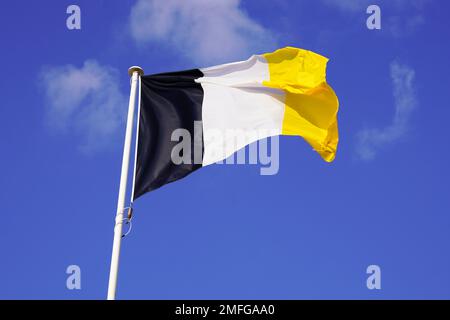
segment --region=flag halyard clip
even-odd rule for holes
[[[132,223],[133,211],[133,207],[132,203],[129,207],[125,207],[124,210],[124,211],[127,210],[127,217],[122,220],[124,222],[125,220],[125,224],[130,226],[128,228],[128,229],[126,233],[122,234],[122,238],[123,238],[128,235],[129,235],[132,229]]]

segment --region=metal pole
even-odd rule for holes
[[[143,70],[139,66],[134,66],[129,68],[128,72],[131,77],[131,87],[128,111],[123,157],[119,191],[117,209],[115,221],[114,236],[111,261],[107,300],[115,300],[117,284],[119,261],[124,215],[125,200],[128,174],[131,142],[132,138],[132,134],[134,113],[136,93],[136,89],[139,78],[143,74]]]

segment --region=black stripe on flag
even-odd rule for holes
[[[191,152],[191,164],[174,164],[171,158],[172,148],[180,142],[171,140],[171,136],[174,130],[181,128],[188,130],[191,135],[191,150],[194,150],[194,121],[202,121],[202,114],[203,90],[201,85],[193,80],[204,76],[202,72],[197,69],[183,71],[142,76],[141,81],[141,106],[138,143],[134,200],[145,193],[182,178],[201,167],[201,164],[194,162],[194,152]]]

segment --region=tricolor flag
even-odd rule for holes
[[[338,109],[338,100],[333,90],[326,82],[326,67],[328,59],[314,52],[292,47],[286,47],[271,53],[251,56],[248,60],[205,68],[143,76],[141,78],[141,96],[139,116],[139,126],[135,181],[134,200],[145,193],[184,177],[198,168],[221,161],[252,142],[275,135],[295,135],[304,138],[325,161],[331,162],[335,157],[338,141],[337,113]],[[187,149],[179,150],[179,138],[183,132],[188,132],[192,138]],[[181,155],[182,161],[173,161],[173,155],[178,152],[185,153]],[[242,135],[246,135],[246,139],[242,139]]]

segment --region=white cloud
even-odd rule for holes
[[[384,128],[379,128],[365,129],[359,132],[357,136],[358,139],[357,152],[360,158],[364,160],[370,160],[374,158],[378,150],[387,144],[393,143],[403,137],[407,132],[412,111],[416,108],[418,104],[414,88],[414,83],[415,73],[413,69],[405,65],[402,65],[396,62],[392,62],[390,68],[391,77],[393,88],[393,94],[395,102],[395,114],[392,123],[388,126]]]
[[[126,99],[119,89],[118,73],[115,69],[101,65],[93,60],[86,60],[81,68],[70,65],[47,67],[41,72],[40,80],[45,91],[46,101],[46,111],[47,121],[50,127],[60,132],[67,132],[72,131],[81,138],[80,149],[85,152],[90,152],[110,145],[117,131],[124,121],[126,109]]]
[[[250,55],[274,46],[275,42],[274,38],[270,32],[258,23],[250,18],[240,7],[240,0],[167,0],[163,1],[157,0],[138,0],[131,10],[129,21],[130,32],[137,45],[145,45],[151,43],[168,44],[187,57],[199,64],[205,65],[228,62],[233,60],[246,58]]]

